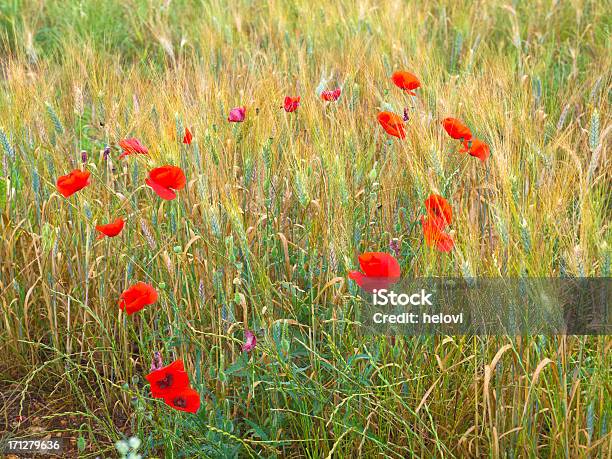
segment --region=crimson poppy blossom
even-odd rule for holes
[[[245,330],[245,342],[243,346],[242,345],[242,350],[245,352],[249,352],[255,348],[257,341],[255,334],[251,331],[249,330]]]
[[[473,139],[467,151],[469,155],[476,157],[482,161],[480,162],[485,162],[490,155],[490,147],[485,143],[478,139]]]
[[[383,128],[389,135],[404,139],[406,135],[405,130],[403,118],[394,113],[384,111],[386,112],[380,112],[377,117],[379,122]]]
[[[245,120],[246,114],[246,107],[244,106],[239,106],[241,107],[236,107],[231,109],[228,117],[228,121],[231,122],[242,122]]]
[[[400,267],[398,262],[392,255],[382,252],[367,252],[359,256],[359,264],[362,272],[358,271],[350,271],[348,277],[353,280],[363,289],[370,292],[375,289],[386,288],[390,285],[397,282],[400,276]]]
[[[94,228],[102,234],[98,234],[98,240],[106,236],[109,237],[115,237],[121,232],[124,227],[125,221],[121,218],[117,218],[116,220],[110,223],[95,226],[97,227]]]
[[[451,138],[459,140],[462,142],[463,146],[460,152],[463,153],[467,152],[471,144],[472,134],[469,128],[466,126],[458,119],[448,117],[450,118],[446,118],[441,122],[444,128],[447,133]]]
[[[321,98],[325,101],[337,101],[339,98],[341,94],[341,88],[337,87],[339,88],[337,88],[333,90],[327,90],[322,92],[321,94]]]
[[[455,118],[448,117],[443,120],[442,124],[445,130],[450,137],[462,141],[465,149],[464,152],[468,150],[468,143],[472,138],[472,134],[469,128],[466,126],[459,120]]]
[[[120,309],[125,311],[129,315],[139,311],[148,305],[154,304],[157,301],[158,297],[157,291],[149,284],[142,282],[138,282],[130,287],[121,294],[119,305]]]
[[[188,128],[185,128],[185,133],[183,139],[183,143],[189,145],[192,143],[193,137],[193,136],[191,132]]]
[[[145,155],[149,153],[147,148],[136,138],[128,138],[120,141],[119,145],[123,150],[122,154],[119,157],[120,159],[126,156],[134,154],[145,154]]]
[[[439,250],[443,252],[449,252],[454,246],[454,242],[451,236],[443,231],[452,221],[452,208],[445,198],[436,194],[431,194],[425,201],[427,216],[420,217],[425,241],[428,246],[434,246]]]
[[[201,402],[199,393],[190,387],[186,387],[179,391],[174,391],[164,398],[164,400],[168,405],[177,410],[193,413],[196,413],[200,407]]]
[[[416,96],[415,89],[420,88],[421,84],[418,78],[413,74],[407,71],[397,71],[392,74],[391,79],[395,85],[406,92],[411,95]]]
[[[435,246],[440,252],[450,252],[454,246],[454,242],[451,236],[441,230],[444,228],[444,224],[443,220],[434,216],[429,216],[427,217],[422,217],[421,220],[425,241],[428,246]]]
[[[288,96],[284,98],[284,103],[283,107],[286,112],[293,112],[297,110],[300,104],[300,96],[296,97],[290,97]]]
[[[444,226],[451,224],[452,220],[452,209],[450,205],[447,200],[443,197],[439,195],[435,194],[431,194],[425,201],[425,205],[428,215],[439,219],[442,221]]]
[[[90,171],[82,171],[79,169],[75,169],[68,174],[58,178],[56,184],[58,192],[67,198],[90,184]]]
[[[440,234],[436,241],[436,246],[439,251],[446,253],[450,252],[454,247],[454,242],[451,236],[445,233],[440,233]]]
[[[165,165],[151,170],[145,182],[148,186],[152,188],[154,192],[164,200],[173,200],[177,197],[175,190],[180,190],[186,185],[186,178],[184,173],[181,168],[170,165]]]
[[[184,368],[184,364],[182,360],[177,360],[166,366],[152,371],[145,377],[150,384],[151,389],[151,393],[154,398],[165,398],[184,389],[189,387],[189,380]]]

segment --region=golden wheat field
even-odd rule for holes
[[[363,333],[358,312],[369,257],[384,256],[384,276],[411,278],[609,278],[612,251],[610,133],[612,4],[596,0],[381,1],[255,0],[0,0],[0,450],[14,458],[33,453],[8,454],[16,439],[61,440],[61,457],[108,458],[431,458],[611,458],[611,342],[608,334],[433,335],[407,336]]]

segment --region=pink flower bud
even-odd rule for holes
[[[228,117],[228,121],[233,122],[243,122],[245,118],[246,114],[246,107],[242,106],[243,107],[236,107],[231,109]]]

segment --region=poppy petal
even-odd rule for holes
[[[440,235],[436,243],[436,246],[439,251],[444,252],[449,252],[453,249],[454,245],[454,242],[450,235],[449,235],[445,233],[440,233]]]
[[[379,122],[383,128],[388,134],[399,138],[404,139],[406,135],[405,133],[404,124],[403,118],[394,113],[390,112],[380,112],[377,117]]]
[[[118,235],[122,230],[125,223],[123,219],[117,218],[116,220],[110,223],[96,226],[95,229],[101,233],[98,237],[98,239],[105,237],[105,236],[110,237],[114,237]]]
[[[454,242],[451,236],[441,230],[441,220],[436,217],[428,217],[421,219],[425,241],[427,245],[431,247],[434,246],[439,250],[443,252],[450,252],[454,246]]]
[[[409,93],[409,94],[414,96],[416,95],[412,90],[419,88],[421,84],[418,78],[413,74],[407,71],[400,70],[393,73],[391,79],[395,85]]]
[[[177,360],[164,367],[160,368],[151,372],[145,377],[150,384],[151,392],[152,396],[156,398],[162,398],[179,391],[189,386],[189,380],[184,368],[183,360]]]
[[[425,205],[428,215],[433,216],[443,221],[444,225],[451,224],[452,220],[452,209],[450,205],[447,200],[443,197],[439,195],[435,194],[431,194],[425,201]]]
[[[82,171],[79,169],[75,169],[68,174],[60,177],[57,179],[56,186],[59,193],[66,198],[89,185],[90,183],[90,171]]]
[[[347,276],[356,282],[363,290],[371,292],[375,289],[387,288],[398,281],[400,276],[400,266],[396,259],[388,253],[380,252],[368,252],[359,256],[359,262],[362,272],[356,271],[350,271]]]
[[[175,192],[169,188],[164,187],[156,182],[150,179],[145,179],[145,183],[152,188],[155,193],[160,197],[165,200],[174,200],[177,196]]]
[[[399,264],[395,258],[389,254],[384,252],[367,252],[359,256],[359,263],[362,270],[367,277],[382,277],[399,278],[400,274],[400,269]]]
[[[189,388],[185,388],[180,391],[176,392],[164,397],[164,401],[173,408],[178,410],[192,413],[196,413],[199,409],[201,403],[199,393],[193,389]]]
[[[182,189],[186,183],[186,178],[184,173],[181,168],[169,165],[162,166],[152,169],[149,173],[149,179],[166,188],[171,188],[177,190]]]
[[[300,104],[300,96],[294,97],[286,96],[284,100],[283,108],[284,108],[286,112],[293,112],[297,110]]]
[[[480,162],[485,162],[490,155],[490,147],[485,143],[478,139],[474,139],[468,151],[469,155],[476,157],[482,161]]]
[[[185,128],[185,133],[183,139],[183,143],[186,144],[190,145],[192,141],[193,137],[192,133],[191,132],[188,128]]]
[[[143,282],[138,282],[130,287],[121,294],[119,305],[120,309],[124,311],[129,315],[139,311],[148,305],[154,304],[157,301],[158,297],[157,291],[150,285]]]
[[[123,139],[119,141],[119,145],[123,150],[123,151],[119,158],[122,158],[128,155],[135,154],[148,154],[148,149],[136,138],[126,138],[128,139]]]
[[[442,122],[443,127],[447,133],[451,138],[466,141],[470,140],[472,138],[472,134],[469,128],[466,126],[459,120],[455,118],[447,117]]]

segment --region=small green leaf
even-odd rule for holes
[[[242,370],[245,368],[246,362],[243,358],[239,358],[238,360],[228,367],[225,371],[225,375],[243,376],[243,374]]]
[[[55,241],[55,232],[53,227],[46,221],[43,225],[41,233],[42,241],[42,250],[45,254],[50,251],[52,246]],[[0,191],[1,193],[1,188]]]
[[[82,452],[85,450],[86,446],[86,441],[84,437],[83,436],[79,436],[77,439],[77,445],[78,451]]]

